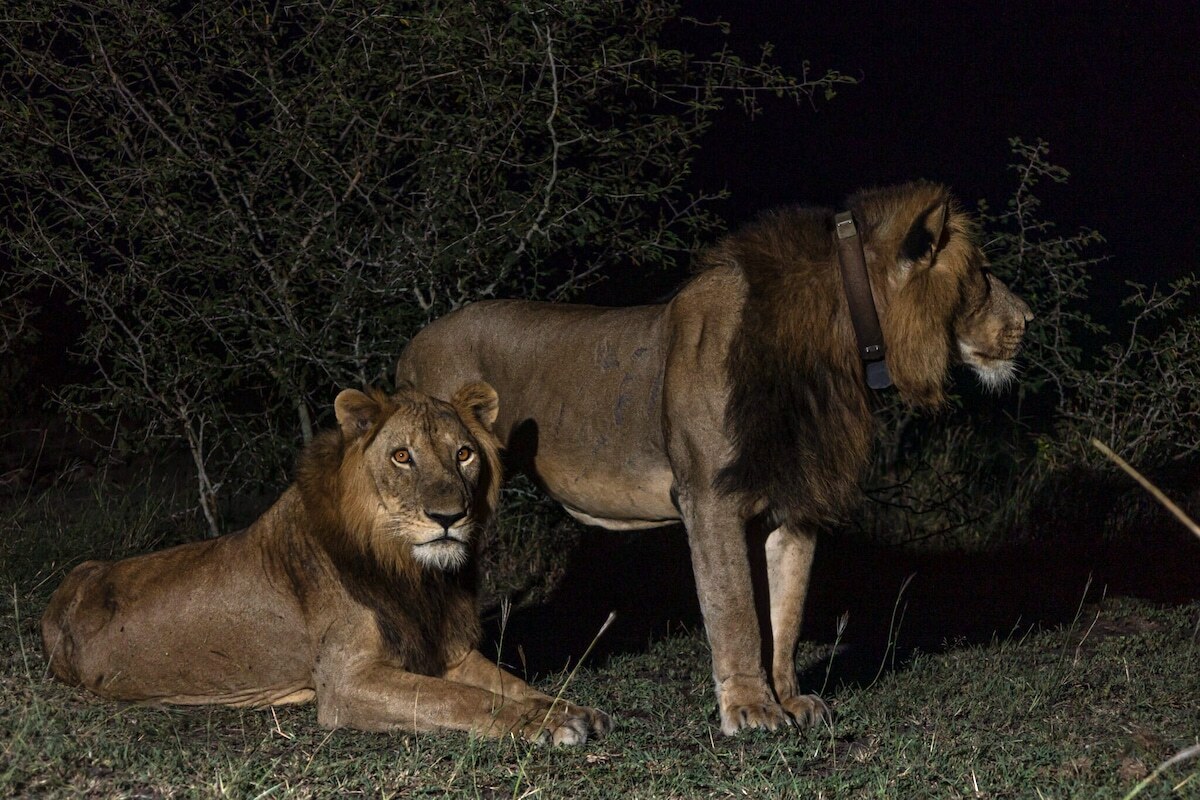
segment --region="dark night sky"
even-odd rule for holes
[[[862,80],[812,109],[773,101],[762,118],[750,123],[735,109],[725,113],[697,158],[697,180],[706,187],[729,186],[735,199],[720,211],[732,226],[763,208],[786,203],[832,205],[857,188],[922,177],[946,182],[970,206],[981,197],[1000,204],[1015,183],[1007,165],[1009,136],[1049,141],[1052,161],[1071,171],[1068,185],[1042,189],[1046,215],[1069,231],[1083,224],[1104,233],[1112,260],[1099,269],[1101,278],[1153,280],[1197,269],[1200,162],[1200,3],[1149,3],[927,4],[841,2],[817,5],[805,2],[727,3],[684,2],[683,13],[731,23],[734,48],[749,57],[763,40],[774,43],[776,62],[795,72],[807,58],[815,74],[832,67]]]

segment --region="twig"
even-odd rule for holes
[[[889,651],[892,653],[894,669],[894,657],[899,635],[896,617],[904,593],[916,575],[915,571],[905,579],[900,588],[894,605],[891,619],[889,626],[888,641],[878,670],[868,687],[868,689],[874,686],[881,676],[887,662]],[[904,618],[902,612],[900,620]]]
[[[269,707],[275,724],[275,731],[282,737],[289,740],[294,740],[294,735],[286,733],[282,730],[275,710],[275,706],[273,705]]]
[[[1140,793],[1151,783],[1155,780],[1167,769],[1175,765],[1200,756],[1200,744],[1196,744],[1178,752],[1163,762],[1149,775],[1135,786],[1122,800],[1130,800]]]
[[[615,620],[616,612],[612,610],[568,675],[547,710],[542,722],[542,728],[550,732],[549,723],[550,717],[556,707],[567,703],[563,699],[564,694],[580,668],[591,652],[597,642]],[[526,773],[526,765],[532,751],[527,751],[519,763],[512,796],[516,800]]]
[[[1091,444],[1133,478],[1178,519],[1195,535],[1200,539],[1200,526],[1153,484],[1139,472],[1099,440],[1092,438]]]

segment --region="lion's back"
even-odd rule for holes
[[[409,383],[434,396],[444,398],[454,389],[466,382],[483,379],[483,360],[487,350],[521,312],[521,306],[533,305],[524,301],[492,300],[469,304],[431,322],[416,334],[399,356],[396,372],[396,384]]]
[[[512,300],[491,300],[467,305],[430,323],[415,336],[398,359],[396,382],[409,382],[422,391],[443,398],[463,382],[484,380],[499,392],[501,420],[510,419],[518,406],[537,403],[540,397],[586,390],[589,395],[614,395],[631,372],[645,372],[648,380],[660,371],[664,345],[663,326],[666,306],[655,305],[614,308],[575,304]]]

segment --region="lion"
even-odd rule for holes
[[[491,430],[498,410],[496,392],[484,382],[465,383],[445,403],[403,386],[390,396],[376,390],[343,390],[334,402],[338,428],[317,435],[299,457],[296,482],[252,525],[241,532],[114,562],[87,561],[74,569],[53,595],[42,619],[43,644],[54,676],[109,699],[192,705],[217,704],[246,708],[315,701],[320,726],[375,731],[427,731],[448,729],[574,746],[608,731],[612,723],[604,712],[552,699],[488,660],[477,649],[481,633],[476,601],[475,549],[499,493],[498,443]]]
[[[829,719],[829,708],[818,696],[798,691],[795,653],[817,535],[839,521],[861,493],[857,485],[870,457],[874,420],[838,263],[832,210],[795,207],[772,211],[699,253],[694,276],[666,304],[613,308],[500,300],[470,304],[433,322],[416,335],[399,358],[397,376],[438,397],[462,381],[487,380],[503,398],[496,431],[513,469],[525,470],[578,521],[615,530],[652,528],[682,521],[687,531],[701,612],[709,643],[722,733]],[[989,272],[971,219],[942,185],[918,182],[857,193],[847,201],[863,243],[870,286],[887,349],[886,363],[901,397],[914,406],[939,407],[950,365],[965,363],[992,389],[1009,383],[1026,324],[1033,318],[1027,305]]]

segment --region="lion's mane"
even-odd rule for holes
[[[870,455],[874,424],[839,269],[833,231],[833,210],[792,207],[771,212],[717,243],[703,258],[701,267],[733,264],[744,274],[747,289],[739,326],[725,364],[731,389],[725,418],[735,445],[735,457],[717,476],[719,488],[742,493],[769,512],[771,526],[784,523],[823,526],[838,522],[858,494],[858,481]],[[969,219],[957,209],[944,186],[920,182],[896,189],[861,192],[848,200],[863,239],[885,339],[889,370],[902,397],[913,404],[936,406],[944,402],[943,384],[949,364],[952,318],[962,295],[955,277],[965,273],[966,265],[954,263],[973,251]],[[900,259],[915,263],[934,245],[927,221],[946,206],[950,212],[939,242],[939,269],[915,272],[900,292],[888,292],[888,274]]]

